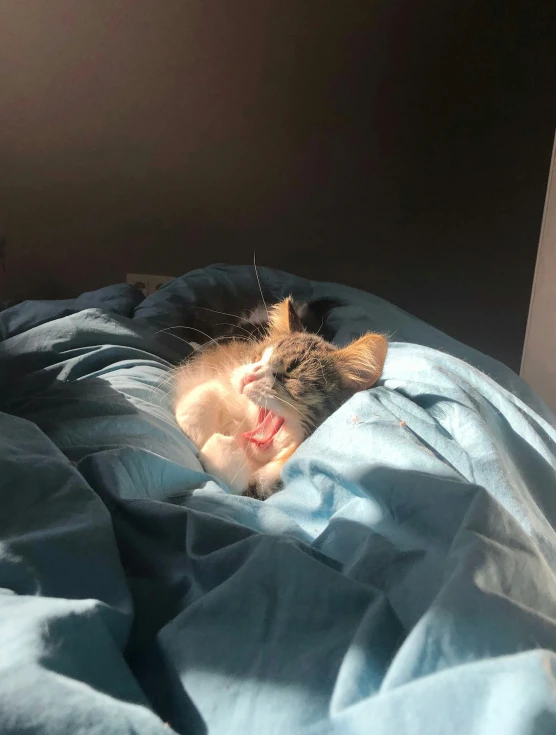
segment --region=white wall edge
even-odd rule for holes
[[[556,143],[555,136],[550,166],[533,283],[522,356],[520,373],[552,408],[556,410],[556,371],[547,369],[556,363],[556,333],[552,334],[550,329],[551,319],[556,319]],[[554,281],[550,280],[554,273]]]

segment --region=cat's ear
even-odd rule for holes
[[[270,332],[278,335],[290,333],[304,331],[303,325],[299,316],[296,311],[291,297],[286,298],[271,308],[269,317],[270,323]]]
[[[388,348],[387,340],[381,335],[368,333],[345,347],[338,350],[334,353],[334,359],[345,386],[355,391],[369,389],[381,376]]]

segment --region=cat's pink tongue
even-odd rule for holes
[[[246,432],[242,434],[243,438],[257,445],[262,448],[266,448],[272,441],[284,423],[284,419],[263,408],[259,408],[258,425],[250,432]]]

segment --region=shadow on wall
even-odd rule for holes
[[[410,9],[400,0],[374,6],[365,0],[341,4],[240,0],[227,10],[198,1],[77,6],[70,0],[56,0],[31,12],[17,2],[0,6],[0,57],[2,65],[0,152],[3,168],[0,193],[10,244],[8,295],[13,298],[64,297],[124,279],[127,272],[180,274],[213,262],[251,263],[256,250],[258,262],[318,279],[337,280],[375,292],[479,348],[512,362],[519,351],[525,324],[552,134],[550,59],[552,55],[550,20],[537,6],[494,14],[468,0],[448,9],[428,1]]]

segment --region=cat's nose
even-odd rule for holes
[[[262,377],[262,370],[259,368],[255,368],[253,371],[247,374],[243,377],[242,384],[242,392],[246,385],[247,385],[258,380]]]

